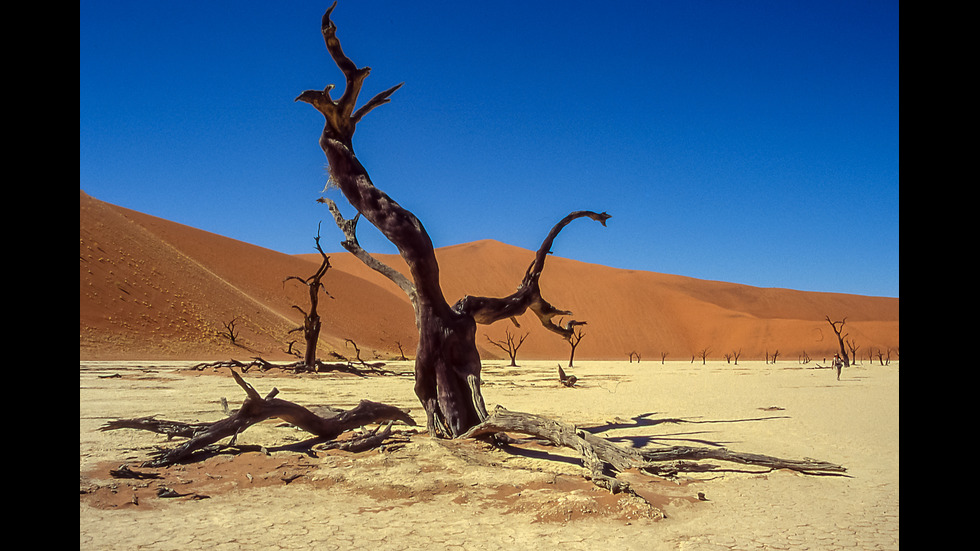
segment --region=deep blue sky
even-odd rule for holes
[[[354,148],[376,185],[421,218],[437,247],[489,238],[535,250],[551,226],[570,211],[584,209],[610,212],[608,229],[583,219],[570,225],[555,242],[554,254],[593,263],[759,286],[899,297],[899,25],[897,0],[743,1],[672,0],[496,2],[341,0],[333,15],[344,50],[357,65],[372,67],[360,101],[404,80],[390,102],[363,118],[354,137]],[[325,206],[315,202],[326,182],[325,158],[317,143],[324,119],[309,105],[292,101],[304,90],[344,83],[319,34],[320,17],[330,2],[182,1],[80,1],[80,188],[98,199],[286,253],[311,253],[318,221],[327,251],[340,251],[340,236]],[[385,254],[395,250],[364,221],[358,231],[365,249]],[[352,213],[336,189],[326,193]]]

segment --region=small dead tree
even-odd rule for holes
[[[399,359],[404,361],[409,359],[405,356],[403,349],[403,347],[400,341],[395,341],[396,346],[398,347],[400,356]]]
[[[832,321],[829,316],[826,316],[826,320],[831,326],[838,340],[840,353],[842,358],[844,367],[848,367],[850,364],[849,356],[845,348],[844,339],[849,335],[845,333],[842,334],[846,321],[846,317],[845,317],[839,321]]]
[[[661,352],[661,361],[662,365],[665,364],[665,360],[668,354],[667,352]]]
[[[732,351],[732,356],[734,360],[734,364],[738,366],[738,360],[742,353],[742,352],[741,348],[736,351]]]
[[[314,371],[316,367],[316,354],[321,325],[321,320],[318,313],[318,305],[320,290],[329,296],[321,282],[322,278],[330,267],[329,258],[323,251],[320,245],[320,232],[318,223],[318,231],[315,237],[315,248],[320,253],[322,260],[320,265],[313,275],[304,278],[297,276],[290,276],[284,279],[283,286],[286,281],[295,280],[300,282],[308,287],[310,305],[308,313],[299,306],[293,304],[293,308],[301,312],[304,317],[304,326],[295,328],[290,332],[303,330],[306,345],[304,363],[307,370]]]
[[[505,339],[500,341],[494,341],[487,334],[486,338],[491,344],[501,349],[509,355],[511,363],[510,367],[517,367],[516,358],[518,351],[529,334],[530,333],[525,333],[518,338],[507,329],[505,332]]]
[[[780,352],[778,349],[774,351],[771,358],[771,363],[774,364],[776,363],[777,358],[780,353]]]
[[[635,351],[633,351],[629,353],[629,363],[632,363],[633,358],[635,357],[637,361],[637,363],[640,363],[641,358],[639,353]]]
[[[701,349],[698,353],[698,355],[702,360],[702,364],[706,366],[706,358],[710,349],[708,348],[703,348],[705,349]],[[692,364],[693,362],[693,357],[692,359]]]
[[[568,366],[569,368],[573,367],[573,361],[576,349],[582,339],[585,335],[581,328],[578,328],[573,330],[572,334],[567,339],[570,345],[570,356]],[[569,327],[573,322],[569,322]],[[584,325],[584,322],[580,323]]]
[[[854,363],[857,363],[859,358],[857,352],[860,348],[853,339],[845,339],[845,343],[847,347],[850,351],[850,357],[854,359]]]
[[[225,329],[218,334],[222,336],[228,338],[233,345],[240,346],[240,345],[237,341],[239,335],[239,331],[236,325],[238,318],[236,317],[227,322],[222,322]]]

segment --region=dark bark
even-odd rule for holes
[[[228,437],[233,438],[252,425],[270,418],[278,418],[312,434],[320,441],[333,439],[345,432],[368,424],[389,421],[400,421],[415,427],[415,421],[403,410],[389,405],[363,400],[353,409],[328,417],[321,417],[303,406],[275,398],[279,391],[275,388],[264,398],[233,369],[232,374],[247,396],[240,409],[224,419],[213,423],[189,424],[171,421],[159,421],[149,417],[111,421],[99,429],[104,431],[126,428],[146,430],[166,434],[170,438],[177,436],[189,438],[184,444],[164,452],[157,458],[142,465],[155,467],[168,465],[187,460],[192,454]]]
[[[283,282],[295,279],[308,287],[310,307],[309,313],[296,305],[292,306],[304,315],[304,324],[302,328],[306,344],[304,363],[307,369],[311,371],[315,369],[318,340],[321,328],[321,320],[318,313],[318,303],[320,290],[324,289],[321,280],[330,267],[329,258],[323,251],[319,243],[320,238],[319,231],[315,239],[315,246],[322,259],[321,264],[314,274],[306,278],[295,276],[287,277]]]
[[[839,321],[832,321],[829,316],[825,316],[826,321],[830,324],[838,340],[839,348],[844,367],[849,367],[850,363],[850,359],[845,348],[844,339],[849,335],[845,333],[842,334],[844,326],[846,322],[846,317]]]
[[[331,98],[332,84],[323,90],[306,90],[296,98],[315,107],[326,119],[319,143],[328,161],[331,182],[337,186],[354,209],[395,245],[408,266],[411,282],[360,250],[354,235],[354,223],[345,220],[335,211],[335,216],[347,239],[344,245],[367,264],[395,281],[412,298],[420,337],[415,364],[415,391],[427,414],[427,427],[431,435],[458,437],[487,416],[480,388],[481,365],[475,341],[477,323],[487,324],[517,316],[529,309],[535,313],[546,328],[566,338],[571,334],[572,324],[562,327],[552,322],[552,317],[571,313],[556,308],[541,297],[539,282],[546,258],[555,238],[564,226],[578,218],[587,217],[604,224],[610,215],[588,211],[572,212],[557,224],[543,242],[517,291],[508,297],[498,298],[465,296],[452,307],[447,303],[440,285],[439,270],[431,240],[420,220],[375,186],[353,151],[352,138],[357,124],[368,112],[385,103],[401,84],[379,93],[356,111],[355,104],[370,68],[358,68],[344,53],[336,36],[336,27],[330,18],[336,3],[323,15],[321,30],[328,52],[345,77],[346,87],[338,100]]]
[[[489,342],[507,353],[511,361],[510,366],[513,367],[517,367],[516,360],[516,356],[519,349],[528,336],[528,333],[523,334],[518,338],[511,334],[509,330],[505,330],[505,340],[501,341],[494,341],[487,335],[486,337]]]
[[[731,451],[724,448],[674,446],[648,450],[640,450],[618,446],[610,441],[568,424],[528,413],[514,412],[499,407],[484,421],[463,435],[470,438],[493,437],[499,442],[514,442],[506,433],[518,433],[543,439],[552,445],[574,449],[581,456],[589,478],[597,485],[615,492],[629,490],[628,483],[616,479],[616,473],[634,469],[661,476],[672,476],[683,471],[701,471],[714,470],[716,466],[695,463],[702,460],[711,459],[773,469],[787,469],[809,474],[842,474],[847,470],[839,465],[807,458],[802,460],[783,459],[770,456]]]

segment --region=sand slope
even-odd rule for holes
[[[318,255],[287,255],[102,202],[80,191],[80,354],[83,359],[218,359],[256,355],[271,359],[286,358],[287,341],[295,340],[302,349],[302,335],[288,331],[301,323],[302,316],[292,305],[308,308],[306,289],[294,281],[283,285],[286,276],[312,274],[319,262]],[[741,350],[743,360],[760,359],[778,349],[782,360],[795,362],[804,351],[819,361],[833,353],[837,341],[823,317],[848,318],[847,331],[865,358],[870,349],[899,347],[899,299],[764,288],[664,274],[611,268],[554,256],[548,259],[541,283],[545,297],[557,306],[574,311],[574,318],[588,321],[576,359],[622,359],[635,350],[646,360],[688,359],[707,348],[709,358],[721,359],[726,353]],[[406,297],[396,287],[345,252],[330,253],[332,267],[323,281],[333,298],[319,301],[323,321],[321,356],[333,351],[352,356],[344,340],[355,339],[365,358],[397,356],[399,342],[410,357],[416,342],[413,313]],[[489,240],[438,249],[443,286],[450,303],[465,295],[503,296],[515,290],[534,252]],[[488,344],[486,337],[501,340],[506,331],[529,334],[518,356],[530,360],[568,356],[568,343],[541,328],[532,315],[524,315],[519,329],[507,321],[481,328],[478,343],[485,358],[502,358],[503,352]],[[219,335],[227,322],[237,318],[240,348]],[[392,267],[406,269],[400,257],[382,256]]]

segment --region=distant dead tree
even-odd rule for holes
[[[771,358],[771,363],[774,364],[776,363],[777,358],[779,354],[780,353],[778,349],[774,351]]]
[[[839,321],[832,321],[828,315],[824,318],[831,326],[838,340],[840,353],[842,358],[844,367],[848,367],[850,364],[850,360],[847,352],[845,348],[844,339],[848,336],[846,333],[842,335],[843,329],[846,321],[846,317]]]
[[[698,357],[699,355],[702,360],[702,364],[705,365],[706,363],[706,358],[710,349],[708,348],[702,348],[698,353]],[[692,361],[693,363],[693,358]]]
[[[401,342],[399,341],[395,341],[395,343],[399,350],[400,356],[399,360],[408,360],[404,354],[403,348]]]
[[[516,360],[516,356],[519,349],[529,334],[528,332],[517,338],[507,329],[505,332],[505,339],[501,341],[494,341],[487,334],[486,338],[490,343],[506,352],[511,359],[510,367],[517,367]]]
[[[639,362],[640,364],[640,355],[637,351],[633,351],[629,353],[629,363],[632,363],[633,357],[635,356],[638,364]]]
[[[661,352],[661,361],[662,365],[665,364],[665,358],[667,357],[668,353],[666,352]]]
[[[882,366],[890,364],[891,348],[887,349],[884,351],[880,348],[878,348],[877,355],[879,362]]]
[[[741,349],[736,350],[738,351],[733,351],[732,355],[734,359],[734,364],[736,365],[738,364],[738,360],[742,353]]]
[[[803,351],[799,358],[799,363],[804,364],[808,363],[812,360],[804,349]]]
[[[855,363],[857,363],[858,359],[857,351],[860,347],[857,345],[853,339],[845,339],[845,343],[848,348]]]
[[[578,325],[584,324],[585,322],[570,322],[567,325],[569,329],[572,329],[572,334],[569,336],[568,340],[571,349],[568,367],[573,367],[573,362],[575,351],[580,342],[585,335],[581,328],[573,329],[572,328],[573,324]]]
[[[237,340],[239,335],[239,331],[236,326],[238,318],[236,317],[231,320],[227,322],[222,322],[225,330],[218,334],[229,339],[233,345],[240,346]]]
[[[309,370],[315,371],[317,346],[321,327],[321,320],[317,311],[320,289],[329,296],[321,282],[322,278],[330,267],[329,258],[323,251],[320,245],[320,232],[318,223],[318,231],[315,237],[315,248],[320,253],[322,260],[320,266],[311,276],[304,278],[297,276],[289,276],[282,281],[284,286],[286,281],[297,280],[308,287],[310,306],[309,312],[304,311],[299,305],[292,306],[304,315],[304,326],[295,328],[291,332],[302,330],[306,343],[304,358],[305,367]]]

